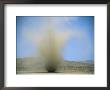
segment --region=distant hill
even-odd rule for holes
[[[78,61],[84,63],[94,64],[94,60],[86,60],[82,61]]]

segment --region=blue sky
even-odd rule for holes
[[[63,51],[62,52],[63,56],[65,60],[75,61],[88,60],[94,60],[94,16],[73,16],[69,17],[52,17],[52,21],[54,26],[56,29],[57,30],[61,30],[62,32],[68,30],[66,31],[77,32],[75,37],[71,38],[67,43]],[[47,17],[29,16],[17,16],[16,19],[16,31],[17,47],[16,45],[17,53],[17,58],[26,57],[30,57],[34,55],[37,50],[35,45],[31,43],[30,42],[30,41],[23,36],[23,33],[28,32],[26,31],[33,32],[37,31],[36,32],[41,29],[45,27],[47,24]],[[78,36],[77,33],[80,33]]]

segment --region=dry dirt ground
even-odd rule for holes
[[[86,61],[84,62],[69,61],[64,61],[63,64],[59,65],[59,66],[55,73],[66,74],[66,73],[69,74],[67,73],[76,74],[94,74],[94,64],[95,63]],[[45,66],[44,63],[39,60],[37,60],[30,58],[24,58],[22,59],[20,58],[16,60],[16,74],[37,74],[41,73],[43,74],[48,73],[46,69],[45,70]]]

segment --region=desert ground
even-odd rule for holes
[[[78,61],[79,62],[75,61],[69,61],[65,60],[62,64],[61,63],[55,73],[68,74],[68,73],[73,74],[94,74],[94,62],[92,60]],[[38,57],[37,60],[33,58],[17,58],[16,63],[16,74],[36,74],[43,73],[41,74],[48,73],[45,68],[45,64],[42,62],[41,61]]]

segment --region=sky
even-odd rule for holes
[[[95,60],[94,59],[94,16],[58,16],[60,17],[56,16],[58,17],[51,17],[51,24],[55,29],[55,31],[65,32],[67,31],[73,33],[73,37],[70,38],[66,44],[64,50],[63,48],[62,53],[64,60],[75,61]],[[45,26],[46,28],[48,24],[47,17],[35,16],[16,16],[16,54],[17,58],[30,57],[34,56],[37,51],[36,45],[31,42],[25,37],[25,33],[30,32],[34,34],[32,35],[37,37],[36,38],[37,40],[38,31],[45,30]]]

